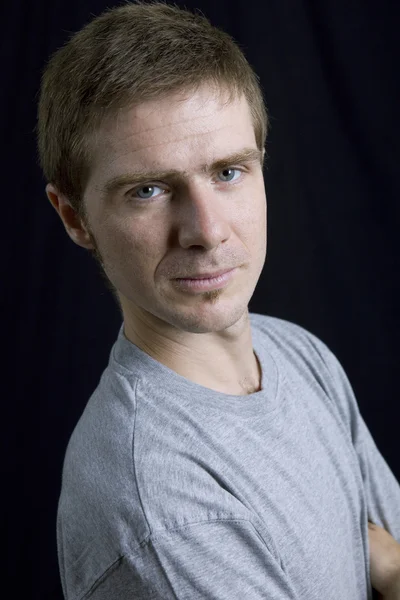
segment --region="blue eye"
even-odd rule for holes
[[[136,192],[139,198],[144,199],[149,199],[153,198],[152,192],[157,188],[161,190],[162,189],[158,186],[152,185],[145,185],[138,189]],[[145,190],[145,194],[143,196],[139,194],[139,190],[140,192],[141,190]]]
[[[147,184],[133,190],[134,194],[133,196],[142,200],[151,200],[156,198],[162,194],[165,190],[159,186],[151,184]],[[223,174],[223,179],[220,179],[220,181],[228,183],[235,181],[239,178],[241,174],[241,170],[234,168],[228,167],[220,171],[218,175]],[[155,189],[159,189],[161,193],[154,194]],[[237,175],[235,178],[235,171]]]
[[[222,173],[227,174],[226,177],[229,177],[229,179],[223,179],[223,181],[227,181],[230,182],[236,180],[237,178],[233,179],[235,178],[230,177],[230,174],[235,172],[236,171],[240,176],[240,172],[239,169],[230,168],[226,168],[219,172]]]

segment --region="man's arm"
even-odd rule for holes
[[[363,483],[368,512],[368,519],[388,531],[399,544],[400,542],[400,485],[377,447],[373,438],[360,412],[352,387],[346,374],[338,359],[320,339],[308,332],[309,339],[322,358],[331,377],[323,379],[328,397],[332,399],[335,407],[339,412],[341,419],[349,433],[357,456]]]
[[[371,584],[373,588],[379,592],[384,600],[400,600],[400,546],[386,530],[370,522],[368,523],[369,533],[370,561]]]
[[[400,600],[400,576],[397,581],[396,580],[387,594],[388,595],[384,596],[384,600]]]
[[[276,558],[250,522],[242,519],[222,519],[184,525],[173,529],[152,532],[151,537],[112,566],[86,597],[90,600],[175,600],[179,599],[202,600],[301,600],[281,566],[280,560]]]

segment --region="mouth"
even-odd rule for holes
[[[231,270],[219,272],[219,274],[208,277],[178,278],[174,280],[181,290],[194,293],[199,292],[209,291],[227,286],[237,272],[237,267]]]
[[[235,268],[231,268],[229,269],[225,269],[214,272],[210,272],[198,274],[194,274],[189,276],[179,278],[175,278],[181,280],[183,279],[185,280],[189,279],[191,280],[204,279],[210,279],[218,277],[223,275],[233,270]]]

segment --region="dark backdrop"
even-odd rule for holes
[[[399,2],[368,0],[187,0],[176,4],[201,9],[210,20],[233,35],[260,76],[271,118],[265,175],[268,203],[268,258],[249,310],[297,322],[321,338],[337,355],[350,379],[362,413],[379,448],[395,475],[400,480],[399,435],[399,265],[399,155]],[[103,0],[15,0],[2,4],[1,68],[2,184],[2,292],[4,415],[2,421],[3,465],[3,546],[7,552],[6,569],[14,598],[61,599],[56,550],[55,523],[62,464],[68,439],[105,367],[122,318],[90,255],[71,241],[44,193],[45,182],[37,164],[34,130],[40,73],[48,56],[87,21],[114,3]]]

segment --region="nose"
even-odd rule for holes
[[[213,189],[212,184],[200,183],[192,183],[178,199],[179,207],[177,211],[177,223],[180,246],[186,248],[195,245],[210,249],[214,248],[228,239],[231,233],[229,221],[230,211],[229,194]]]

